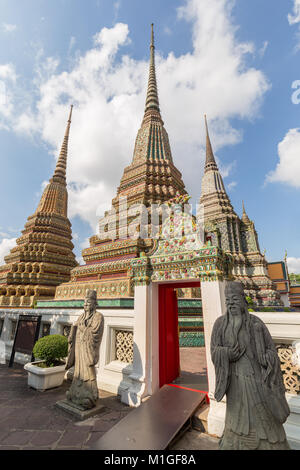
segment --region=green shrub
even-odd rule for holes
[[[60,359],[65,358],[68,353],[68,341],[66,336],[60,335],[49,335],[39,339],[35,344],[33,349],[33,353],[34,357],[39,359],[44,360],[47,367],[52,367],[60,363]]]
[[[254,304],[254,302],[252,298],[250,297],[252,296],[246,296],[246,300],[248,305],[251,306],[255,305]]]

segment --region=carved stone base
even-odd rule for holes
[[[84,420],[89,418],[104,411],[105,411],[105,406],[101,404],[101,400],[100,402],[99,400],[95,407],[91,408],[92,409],[85,410],[82,408],[73,404],[73,403],[65,399],[66,400],[61,400],[57,402],[56,402],[55,406],[74,416],[80,420]]]
[[[224,429],[225,422],[226,408],[226,402],[224,399],[220,402],[217,402],[210,394],[210,406],[207,419],[208,433],[214,436],[221,437],[223,433]]]

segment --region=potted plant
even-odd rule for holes
[[[41,391],[60,386],[63,382],[65,374],[65,363],[62,359],[66,358],[68,351],[68,341],[66,337],[62,335],[49,335],[39,339],[35,344],[33,350],[33,354],[36,359],[40,359],[33,362],[25,364],[24,368],[28,373],[28,385],[31,387]]]

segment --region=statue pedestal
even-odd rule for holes
[[[210,396],[210,405],[207,420],[208,429],[208,433],[215,436],[220,437],[222,436],[224,430],[226,410],[226,402],[224,398],[221,402],[217,402],[214,398],[212,394]]]
[[[96,405],[96,406],[90,409],[86,410],[75,405],[70,401],[66,399],[65,400],[61,400],[57,402],[56,402],[55,406],[74,416],[78,419],[80,420],[84,420],[96,415],[102,412],[106,409],[104,405],[99,400]]]

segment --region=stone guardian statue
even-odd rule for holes
[[[217,319],[213,327],[211,342],[211,356],[215,367],[216,379],[215,399],[220,402],[226,394],[226,414],[224,431],[219,443],[219,448],[225,450],[242,450],[289,449],[283,424],[290,413],[289,407],[285,397],[285,391],[279,358],[271,336],[265,324],[256,316],[249,314],[242,284],[238,282],[229,282],[225,289],[226,313]]]
[[[84,305],[84,311],[72,327],[69,336],[69,352],[67,360],[66,369],[70,369],[74,365],[74,371],[73,380],[70,388],[66,395],[68,401],[81,410],[88,410],[96,406],[98,398],[98,392],[95,367],[99,359],[99,352],[103,331],[104,320],[102,314],[96,311],[97,303],[96,290],[87,290]]]

